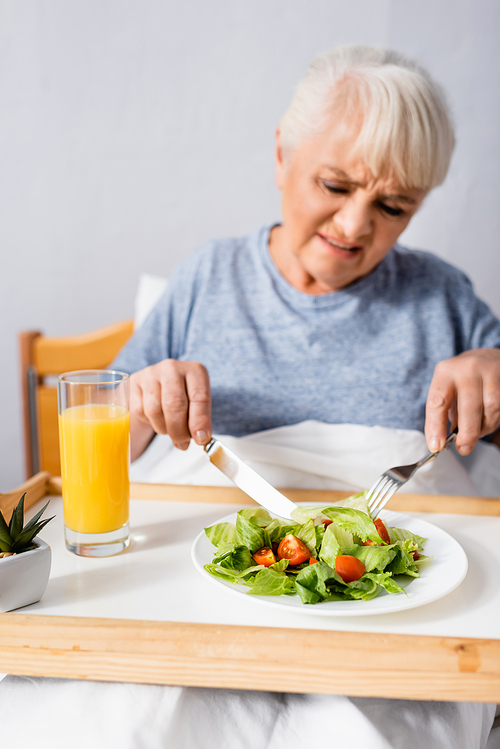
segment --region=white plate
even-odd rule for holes
[[[373,599],[368,601],[330,601],[317,604],[303,604],[298,595],[277,597],[252,595],[247,598],[268,606],[316,616],[362,616],[398,612],[428,604],[443,597],[455,589],[463,580],[467,572],[468,564],[465,552],[455,539],[443,530],[423,520],[391,511],[383,511],[380,516],[389,526],[403,528],[428,539],[425,545],[424,554],[433,556],[433,560],[421,569],[420,577],[410,581],[399,576],[398,580],[406,590],[407,594],[387,594],[384,590]],[[249,589],[245,585],[231,583],[214,577],[204,570],[204,565],[212,562],[215,549],[203,530],[194,541],[192,549],[192,558],[195,565],[202,575],[216,585],[224,587],[230,592],[237,595],[247,595]],[[234,513],[218,521],[235,523],[237,514]]]

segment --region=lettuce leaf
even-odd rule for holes
[[[231,523],[220,523],[204,529],[207,537],[212,544],[218,547],[220,544],[225,543],[233,544],[236,536],[236,526]]]
[[[274,569],[275,565],[271,567],[262,569],[258,572],[253,580],[252,585],[248,593],[251,595],[270,595],[274,596],[283,595],[290,595],[296,592],[294,581],[287,576],[284,572]]]
[[[298,527],[297,524],[291,524],[285,521],[281,521],[278,519],[273,519],[271,523],[266,526],[266,530],[272,543],[279,543],[284,537],[286,535],[290,533],[294,534]]]
[[[338,506],[346,507],[358,510],[371,517],[370,511],[366,497],[366,492],[361,492],[338,502]]]
[[[264,568],[259,564],[242,571],[233,570],[214,564],[205,564],[204,569],[212,575],[235,584],[239,583],[248,584],[247,579],[252,577],[256,573]]]
[[[356,509],[345,507],[328,507],[323,510],[324,514],[335,523],[345,530],[357,536],[363,541],[372,540],[379,544],[383,543],[369,515]]]
[[[415,544],[412,539],[409,538],[401,543],[396,543],[393,547],[396,553],[394,558],[388,566],[386,571],[390,572],[394,575],[402,574],[409,575],[413,577],[419,577],[418,569],[413,558],[412,551],[415,550]]]
[[[414,550],[422,550],[427,539],[422,537],[407,530],[393,527],[387,527],[391,543],[400,542],[411,540],[414,544]]]
[[[251,519],[247,518],[245,514],[240,514],[246,511],[239,511],[236,523],[236,543],[240,545],[245,546],[253,553],[262,547],[272,545],[268,533]]]
[[[327,600],[332,596],[327,584],[335,581],[335,573],[333,569],[325,563],[320,561],[317,564],[305,566],[299,573],[295,582],[297,591],[303,603],[317,603],[321,601]]]
[[[354,545],[351,547],[345,548],[342,553],[356,557],[365,564],[366,572],[370,572],[375,569],[383,572],[396,556],[397,552],[392,546],[364,546]]]
[[[238,512],[238,515],[244,517],[249,520],[251,520],[257,525],[262,527],[266,527],[273,520],[271,516],[267,510],[262,507],[258,506],[256,507],[244,508]]]
[[[335,566],[335,560],[340,551],[340,546],[335,529],[339,527],[332,523],[326,528],[319,554],[319,558],[333,569]]]
[[[256,564],[248,548],[241,545],[225,545],[218,547],[216,555],[214,556],[213,563],[229,569],[242,571]]]
[[[295,530],[294,535],[301,540],[307,547],[312,556],[316,556],[316,533],[314,523],[312,519],[307,521],[307,522],[300,526],[297,526]]]

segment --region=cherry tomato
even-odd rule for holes
[[[365,546],[371,546],[376,545],[376,542],[370,539],[364,541],[362,545]]]
[[[412,553],[414,561],[418,560],[420,558],[420,554],[419,554],[418,550],[414,550]]]
[[[345,583],[348,583],[357,580],[362,577],[366,570],[365,565],[356,557],[349,555],[337,555],[335,563],[335,570]]]
[[[262,565],[266,567],[270,567],[271,565],[276,563],[276,558],[272,550],[268,547],[263,547],[258,550],[252,555],[254,560],[255,560],[256,564]]]
[[[290,565],[298,565],[308,560],[311,556],[311,555],[306,545],[297,537],[291,534],[287,534],[281,541],[278,548],[278,555],[280,559],[288,559]]]
[[[390,544],[390,538],[386,527],[383,521],[379,518],[374,521],[374,524],[380,537],[386,544]]]
[[[325,529],[333,522],[331,519],[325,519],[323,522]]]
[[[312,557],[310,557],[309,561],[309,565],[315,564],[318,563],[318,559],[316,559]]]

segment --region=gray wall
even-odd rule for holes
[[[139,272],[165,274],[193,248],[211,237],[243,233],[279,217],[279,198],[272,179],[274,129],[291,96],[296,81],[314,56],[339,44],[358,43],[394,47],[421,60],[447,88],[458,128],[458,144],[448,181],[431,196],[404,236],[407,244],[429,249],[459,266],[471,276],[480,295],[500,314],[498,283],[500,276],[500,161],[498,139],[500,112],[500,3],[493,0],[201,0],[0,0],[0,145],[1,351],[0,492],[18,484],[23,476],[17,334],[22,329],[39,329],[52,336],[78,333],[131,316]]]

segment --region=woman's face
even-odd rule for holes
[[[401,187],[391,176],[374,176],[355,152],[356,129],[346,124],[342,124],[324,133],[303,141],[295,151],[284,156],[281,149],[279,131],[277,138],[277,183],[282,192],[282,225],[271,230],[270,252],[279,270],[294,287],[307,293],[318,294],[339,290],[368,274],[376,267],[390,250],[421,204],[426,192],[422,190]]]

